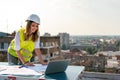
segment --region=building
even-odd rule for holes
[[[40,39],[40,44],[41,48],[40,48],[42,53],[43,53],[44,56],[45,54],[44,58],[48,60],[50,60],[50,59],[58,57],[59,54],[60,56],[60,37],[58,36],[41,36]]]
[[[10,37],[0,37],[0,62],[3,61],[4,62],[5,61],[6,63],[7,59],[7,49],[10,43],[13,38],[14,37],[8,36]]]
[[[4,37],[10,35],[9,33],[1,32],[0,33],[0,37]]]
[[[49,59],[56,58],[59,54],[60,56],[60,37],[58,36],[41,36],[40,39],[40,44],[41,48],[40,48],[43,55],[44,59],[51,60]],[[3,56],[1,57],[0,58],[1,60],[0,61],[7,61],[7,49],[11,41],[14,37],[15,36],[7,36],[5,37],[0,37],[0,56]]]
[[[5,51],[7,51],[7,49],[10,43],[13,38],[12,36],[7,36],[9,37],[0,37],[0,52]]]
[[[75,49],[82,50],[86,50],[88,48],[97,48],[97,45],[96,44],[86,43],[83,44],[83,43],[79,44],[75,44],[70,46],[70,51],[74,50]]]
[[[69,48],[69,34],[67,33],[60,33],[58,34],[60,37],[60,45],[61,49],[65,49],[64,50]]]
[[[42,36],[51,36],[51,34],[50,33],[46,33]]]

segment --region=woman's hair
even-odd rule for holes
[[[31,38],[32,41],[34,42],[38,40],[38,28],[34,33],[33,32],[31,36],[30,32],[31,28],[30,28],[32,23],[34,22],[32,21],[27,21],[25,32],[24,35],[25,33],[25,40],[29,40]]]

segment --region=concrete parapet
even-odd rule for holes
[[[86,72],[86,71],[82,73],[82,77],[95,78],[99,79],[112,80],[120,80],[120,74],[111,73],[107,73],[93,72]]]

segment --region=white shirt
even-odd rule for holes
[[[19,32],[16,32],[15,39],[15,50],[20,50],[20,39]],[[33,48],[40,48],[40,44],[39,46],[40,42],[40,36],[39,36],[37,41],[35,43],[35,47]],[[38,35],[39,35],[39,34],[38,33]]]

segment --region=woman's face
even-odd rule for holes
[[[30,27],[30,31],[32,32],[30,32],[31,34],[35,32],[38,28],[38,24],[34,22],[33,21]]]

